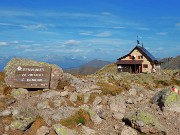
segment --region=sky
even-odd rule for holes
[[[0,0],[0,57],[15,56],[13,57],[40,58],[52,55],[77,59],[98,59],[110,61],[116,61],[116,59],[130,52],[136,45],[137,35],[140,42],[140,46],[143,42],[145,48],[157,58],[171,57],[175,57],[180,54],[180,0]]]

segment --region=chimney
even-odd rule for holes
[[[142,44],[142,48],[144,48],[143,42]]]

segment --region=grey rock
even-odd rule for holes
[[[167,109],[171,111],[178,112],[180,112],[180,98],[179,94],[174,91],[173,93],[170,87],[167,87],[169,88],[164,89],[159,92],[156,93],[151,100],[152,103],[158,105],[161,110],[163,111],[163,109]],[[178,86],[174,86],[176,90],[180,89]]]
[[[118,120],[122,120],[124,116],[124,114],[120,113],[115,113],[112,115],[114,119]]]
[[[100,104],[102,100],[102,98],[98,96],[97,96],[94,101],[93,104],[93,106],[96,106]]]
[[[142,121],[136,121],[136,122],[138,126],[143,127],[144,126],[144,122]]]
[[[90,109],[88,111],[90,115],[91,120],[92,120],[95,125],[103,123],[102,122],[102,120],[96,112]]]
[[[19,114],[20,112],[21,111],[17,109],[13,109],[15,110],[12,110],[12,115],[14,116]]]
[[[115,96],[110,97],[109,101],[109,105],[110,109],[112,112],[116,112],[124,114],[126,109],[126,107],[124,99],[119,95]]]
[[[137,131],[130,127],[125,126],[122,130],[121,133],[121,135],[138,135],[137,132]]]
[[[6,100],[5,103],[6,106],[9,106],[16,102],[16,99],[14,98],[10,98]]]
[[[88,102],[90,97],[90,93],[85,93],[84,96],[84,103],[87,103]]]
[[[107,115],[105,111],[103,110],[101,110],[97,112],[97,115],[102,119],[106,120]]]
[[[68,91],[64,91],[60,93],[60,96],[64,97],[68,95],[70,93]]]
[[[27,89],[21,88],[17,88],[19,89],[12,89],[11,95],[15,97],[15,98],[19,96],[28,94],[28,93]]]
[[[134,103],[132,99],[129,99],[125,101],[127,102],[125,103],[129,104],[133,104]]]
[[[59,120],[67,118],[73,115],[77,110],[77,109],[73,107],[67,107],[69,106],[65,107],[62,107],[58,108],[58,110],[54,113],[50,115],[52,115],[51,118],[56,121],[60,121]]]
[[[37,107],[39,109],[43,109],[41,110],[46,109],[50,108],[49,103],[48,101],[44,101],[39,103],[38,102]]]
[[[96,114],[92,114],[94,115],[91,115],[91,119],[95,125],[100,124],[102,123],[102,119]]]
[[[10,126],[5,126],[5,132],[8,132],[10,128]]]
[[[76,131],[74,130],[72,130],[63,126],[59,124],[55,124],[54,126],[53,124],[53,127],[57,135],[77,135]]]
[[[129,90],[129,95],[135,96],[137,94],[137,90],[134,88],[133,88]]]
[[[48,135],[49,133],[50,132],[48,127],[44,126],[43,126],[41,127],[40,127],[37,131],[36,135]]]
[[[84,126],[82,126],[82,133],[85,135],[95,135],[96,133],[96,131],[88,127]]]
[[[56,121],[60,121],[63,117],[63,113],[59,112],[57,113],[55,113],[52,117],[52,119]]]
[[[102,123],[102,119],[100,117],[97,113],[97,112],[91,109],[90,108],[88,105],[83,105],[78,108],[81,109],[85,110],[89,113],[90,117],[90,118],[93,122],[93,123],[97,125],[97,124],[101,124]]]
[[[77,93],[75,92],[71,94],[70,95],[70,101],[72,102],[76,102],[77,100]]]
[[[0,111],[0,116],[7,116],[11,115],[11,111],[9,110],[5,110],[1,112]]]
[[[118,125],[114,125],[114,129],[117,130],[119,130],[120,127]]]
[[[132,126],[132,128],[136,129],[142,132],[142,133],[149,134],[149,132],[153,131],[156,134],[166,135],[167,133],[166,128],[160,123],[159,123],[157,119],[154,118],[156,117],[146,112],[140,111],[131,111],[126,113],[123,119],[123,121],[130,126]]]
[[[54,90],[51,90],[43,92],[40,96],[41,99],[48,99],[58,96],[62,95],[61,94],[60,92]]]
[[[36,115],[33,110],[31,110],[27,108],[23,108],[19,110],[15,113],[14,111],[12,118],[13,117],[14,120],[11,124],[11,128],[13,129],[17,129],[25,131],[35,120],[36,119]]]
[[[54,104],[54,107],[60,107],[62,103],[62,100],[60,99],[56,99],[58,100],[53,100]]]

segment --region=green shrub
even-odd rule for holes
[[[76,123],[79,124],[83,124],[84,126],[85,122],[85,119],[81,117],[78,119],[77,119]]]

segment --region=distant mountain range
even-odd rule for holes
[[[33,57],[30,59],[38,61],[45,62],[52,64],[55,64],[59,66],[64,69],[67,69],[79,67],[82,65],[87,63],[87,60],[81,59],[79,58],[78,60],[77,58],[65,57],[53,55],[45,55],[47,56],[40,57],[36,58],[38,57]],[[0,57],[0,71],[4,71],[3,70],[6,65],[8,61],[9,62],[11,59],[16,57],[17,58],[16,56],[12,57]]]
[[[161,64],[161,68],[164,69],[180,69],[180,55],[174,58],[173,57],[161,59],[160,61],[164,63]]]
[[[65,57],[54,55],[45,55],[47,56],[36,58],[37,57],[32,58],[33,60],[46,62],[48,63],[55,64],[61,67],[66,72],[70,73],[74,75],[86,75],[95,73],[97,71],[106,65],[111,64],[109,63],[113,63],[112,62],[100,60],[95,59],[88,62],[88,60],[81,58],[77,58]],[[172,57],[162,59],[159,61],[163,62],[161,65],[162,69],[180,69],[180,55],[174,58]],[[7,62],[11,60],[14,57],[0,57],[0,71],[3,71],[4,67],[6,66]]]
[[[106,65],[111,64],[109,63],[113,63],[112,62],[100,60],[95,59],[91,61],[90,61],[83,65],[77,68],[71,69],[67,69],[63,71],[74,75],[87,75],[95,73],[97,71]]]

